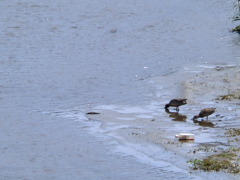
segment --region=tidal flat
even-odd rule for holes
[[[221,171],[217,173],[191,169],[192,164],[187,163],[192,159],[200,162],[209,155],[213,155],[216,151],[220,153],[231,147],[238,147],[235,137],[228,137],[228,129],[239,128],[239,99],[232,99],[233,95],[238,93],[237,85],[239,81],[238,71],[240,55],[239,47],[240,43],[239,34],[228,31],[237,25],[231,21],[235,1],[224,1],[220,0],[206,1],[180,0],[151,0],[147,1],[111,0],[74,0],[70,1],[44,0],[39,1],[27,0],[0,0],[0,25],[0,125],[1,129],[0,160],[0,179],[7,180],[52,180],[67,179],[76,180],[83,179],[137,180],[141,179],[156,180],[163,179],[170,180],[234,179],[236,175]],[[171,98],[188,98],[188,104],[181,107],[178,113],[172,108],[165,112],[164,106]],[[208,121],[197,120],[193,123],[192,119],[203,107],[217,107],[217,112],[210,116]],[[182,132],[189,132],[195,134],[195,140],[186,142],[176,140],[175,135]],[[233,100],[218,99],[225,96]]]
[[[121,150],[127,154],[130,154],[143,161],[157,165],[161,165],[161,162],[172,164],[172,168],[181,169],[190,173],[199,174],[204,177],[206,175],[221,176],[230,177],[234,179],[238,177],[240,161],[239,160],[239,140],[240,136],[232,128],[240,129],[239,120],[240,113],[239,110],[240,107],[238,98],[234,99],[218,99],[225,94],[239,91],[240,83],[240,67],[233,65],[211,66],[191,67],[191,71],[184,69],[176,73],[160,77],[155,77],[147,80],[152,86],[156,86],[155,101],[150,102],[148,105],[137,106],[133,107],[112,105],[102,106],[93,108],[92,111],[96,111],[101,114],[93,115],[87,115],[88,120],[93,123],[97,121],[101,123],[100,132],[111,137],[118,142]],[[165,111],[164,106],[172,97],[182,97],[188,99],[188,104],[180,107],[179,113],[172,107]],[[193,116],[199,113],[200,110],[209,107],[216,107],[216,112],[209,116],[209,120],[201,119],[197,121],[193,121]],[[185,141],[180,141],[174,137],[177,133],[193,133],[195,136],[195,140]],[[208,163],[221,164],[217,167],[202,167]],[[227,153],[233,156],[222,156]],[[215,160],[217,156],[219,161]]]

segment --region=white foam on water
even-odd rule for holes
[[[136,118],[124,117],[117,117],[118,118],[116,119],[129,121],[136,120]]]
[[[146,114],[141,114],[136,116],[138,118],[153,118],[154,116]]]

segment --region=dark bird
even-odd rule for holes
[[[217,108],[204,108],[206,109],[202,109],[199,114],[199,115],[194,116],[193,119],[193,120],[197,120],[195,119],[200,118],[207,117],[207,121],[208,120],[208,116],[214,113],[216,109]]]
[[[168,109],[170,106],[175,107],[176,107],[176,111],[179,111],[179,106],[181,106],[187,104],[186,100],[187,102],[187,99],[172,99],[169,103],[165,105],[165,109]]]

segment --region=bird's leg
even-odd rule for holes
[[[208,121],[208,115],[206,120]]]
[[[176,106],[176,111],[179,112],[179,108],[177,107]]]

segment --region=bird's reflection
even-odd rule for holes
[[[194,124],[195,123],[198,123],[200,126],[205,127],[214,127],[215,126],[212,122],[206,121],[201,121],[195,120],[193,119]]]
[[[186,121],[187,117],[186,115],[181,114],[177,112],[172,112],[168,110],[170,109],[165,109],[165,112],[168,113],[170,118],[172,118],[173,121]]]

